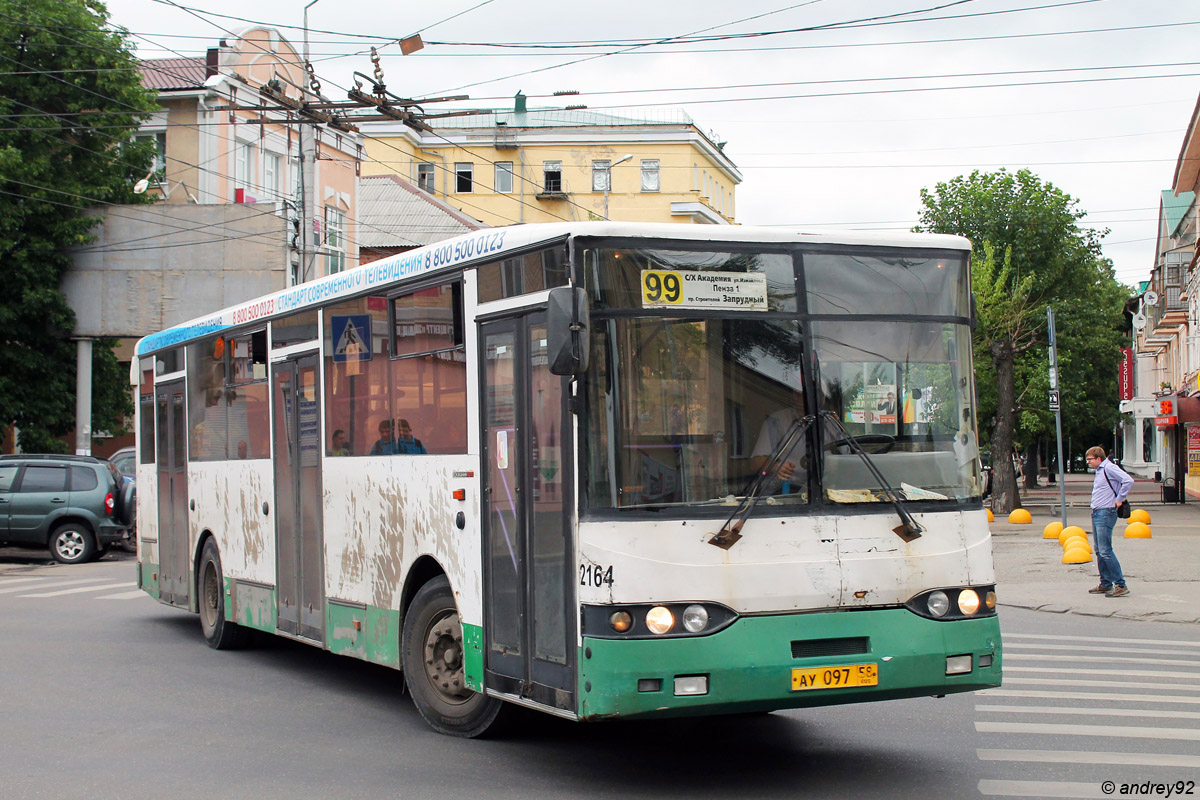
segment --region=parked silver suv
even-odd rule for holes
[[[135,508],[133,483],[125,481],[119,471],[109,462],[92,457],[57,455],[0,455],[0,544],[28,547],[47,547],[55,560],[66,564],[81,563],[99,557],[113,545],[130,539]]]

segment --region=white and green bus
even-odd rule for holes
[[[139,585],[159,602],[199,613],[203,635],[214,648],[240,647],[257,630],[399,669],[422,716],[438,731],[467,737],[487,732],[506,701],[576,720],[753,712],[962,692],[1000,685],[1001,649],[988,524],[980,497],[967,240],[936,235],[812,234],[793,229],[588,222],[484,230],[398,255],[195,319],[140,340],[132,375],[138,390]]]

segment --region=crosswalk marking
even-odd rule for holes
[[[975,726],[978,732],[991,733],[1051,734],[1060,735],[1097,736],[1127,738],[1158,739],[1200,741],[1200,729],[1163,728],[1136,726],[1087,725],[1076,724],[975,721]]]
[[[1100,781],[1086,783],[1082,782],[1064,782],[1017,780],[981,780],[978,785],[979,791],[985,795],[1008,797],[1069,798],[1111,798],[1100,790]]]
[[[130,587],[136,585],[127,581],[117,583],[113,583],[97,586],[87,586],[53,591],[19,595],[23,598],[36,598],[55,597],[65,595],[104,590]]]
[[[97,577],[58,581],[53,581],[35,586],[22,586],[6,588],[0,588],[0,594],[6,594],[25,591],[29,591],[33,589],[51,588],[89,583],[97,583],[112,579],[105,577]]]
[[[1006,635],[1004,641],[1004,653],[1006,657],[1013,652],[1020,652],[1032,650],[1065,650],[1073,652],[1084,651],[1093,651],[1107,653],[1113,653],[1115,648],[1105,645],[1090,646],[1083,644],[1060,645],[1056,644],[1026,643],[1012,643]],[[1166,650],[1159,648],[1139,648],[1121,647],[1118,652],[1122,654],[1173,655],[1190,656],[1192,653]]]
[[[1077,692],[1021,690],[1001,688],[983,690],[975,693],[977,697],[1012,697],[1075,700],[1096,700],[1118,702],[1186,703],[1200,704],[1200,697],[1196,697],[1097,692]],[[1005,679],[1006,685],[1012,681]]]
[[[977,749],[977,756],[980,760],[987,761],[1033,762],[1042,763],[1119,765],[1200,768],[1200,756],[1146,753],[1136,753],[1089,751],[1020,750],[1016,749]]]
[[[102,596],[97,598],[99,600],[124,600],[147,596],[144,590],[138,589],[137,590]]]
[[[1169,690],[1194,691],[1197,687],[1193,684],[1181,684],[1149,682],[1091,680],[1039,678],[1022,678],[1005,676],[1003,680],[1005,685],[1015,684],[1026,685],[1085,686]]]
[[[1161,718],[1200,719],[1200,712],[1117,708],[1088,708],[1053,706],[994,705],[988,704],[976,704],[976,711],[992,713],[1058,714],[1067,715],[1102,716],[1122,716],[1144,718]]]
[[[1026,639],[1060,641],[1079,641],[1087,643],[1093,643],[1104,642],[1120,644],[1142,644],[1175,647],[1193,647],[1200,648],[1200,641],[1181,641],[1103,637],[1063,635],[1032,634],[1026,633],[1006,633],[1002,635],[1005,641]]]
[[[1144,658],[1117,656],[1076,656],[1037,654],[1012,653],[1005,651],[1003,657],[1006,663],[1014,660],[1021,661],[1087,662],[1110,663],[1126,663],[1147,664],[1182,667],[1200,669],[1200,664],[1193,660]]]
[[[25,582],[38,582],[44,580],[44,578],[38,577],[20,577],[18,578],[6,578],[0,579],[0,587],[5,587],[13,584]]]
[[[1082,676],[1116,676],[1177,678],[1190,679],[1198,677],[1195,673],[1185,672],[1150,670],[1097,669],[1082,667],[1070,670],[1070,674]],[[1061,673],[1065,671],[1063,666],[1036,667],[1032,666],[1004,666],[1005,673],[1014,672],[1044,672]]]

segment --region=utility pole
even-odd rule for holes
[[[1049,343],[1049,372],[1050,394],[1049,400],[1050,408],[1055,414],[1060,496],[1060,507],[1061,511],[1060,520],[1065,529],[1067,522],[1065,495],[1065,475],[1063,471],[1063,458],[1061,412],[1058,378],[1056,337],[1053,310],[1048,305],[1047,312]]]

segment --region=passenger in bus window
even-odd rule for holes
[[[333,432],[330,455],[338,457],[351,455],[344,430],[338,429]]]
[[[237,447],[237,453],[238,459],[246,459],[248,456],[248,445],[246,441],[243,440],[238,442]]]
[[[400,418],[397,422],[397,439],[395,445],[396,449],[395,452],[402,454],[426,454],[427,452],[421,441],[414,437],[411,427],[407,419]]]
[[[378,426],[379,437],[370,450],[369,455],[375,456],[380,455],[393,455],[397,453],[397,449],[395,440],[392,435],[393,427],[391,419],[386,418],[381,420]]]

